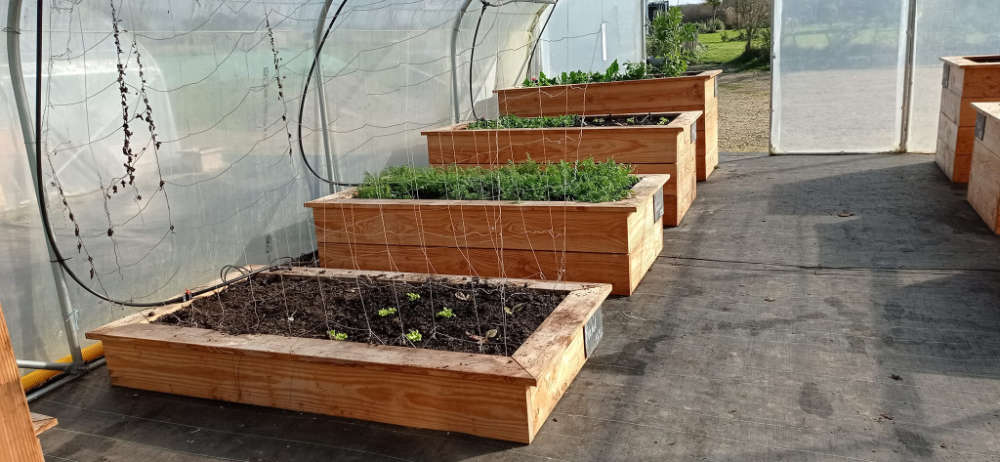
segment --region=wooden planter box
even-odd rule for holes
[[[621,201],[602,203],[563,202],[516,202],[510,201],[357,199],[353,188],[307,203],[313,210],[321,267],[448,274],[609,283],[615,294],[630,295],[663,248],[661,191],[668,175],[645,175],[633,189],[633,197]]]
[[[701,111],[697,126],[697,179],[704,182],[718,165],[718,79],[721,69],[691,73],[678,77],[602,83],[519,88],[496,90],[500,114],[532,117],[570,114],[589,115],[692,111]]]
[[[467,130],[464,123],[422,133],[427,139],[430,164],[438,166],[455,165],[462,167],[491,167],[530,159],[541,162],[573,161],[592,157],[599,162],[612,159],[617,162],[631,164],[637,174],[667,174],[671,177],[664,189],[664,226],[678,226],[696,197],[696,168],[694,144],[698,136],[693,130],[700,111],[663,114],[675,118],[670,124],[641,126],[486,130]]]
[[[974,149],[972,157],[967,195],[968,201],[983,219],[992,231],[1000,235],[1000,102],[980,103],[973,104],[977,111],[977,121],[974,127]]]
[[[976,121],[976,111],[971,104],[976,102],[1000,101],[1000,56],[941,57],[944,65],[943,85],[936,161],[942,170],[951,181],[958,183],[968,183],[974,143],[974,133]]]
[[[422,428],[451,431],[529,444],[598,343],[602,330],[600,306],[610,291],[610,285],[508,280],[535,288],[567,292],[564,300],[511,357],[268,335],[228,335],[214,330],[155,324],[149,322],[184,307],[186,303],[148,310],[87,333],[88,338],[102,341],[113,385],[195,397],[310,412]],[[360,275],[422,281],[429,275],[297,268],[279,273],[286,277],[354,278]],[[451,277],[458,282],[468,278]]]

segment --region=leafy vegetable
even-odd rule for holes
[[[389,308],[385,308],[379,309],[377,313],[379,317],[385,317],[393,315],[397,313],[397,308],[393,307],[387,307]]]
[[[328,335],[331,340],[342,341],[347,339],[348,338],[348,334],[334,330],[330,330],[329,332],[328,330]]]
[[[631,168],[628,164],[617,164],[611,161],[599,163],[589,159],[571,163],[564,161],[557,163],[540,164],[530,160],[526,162],[506,165],[495,169],[447,167],[420,167],[400,166],[388,168],[378,175],[366,175],[364,182],[357,190],[357,197],[368,199],[443,199],[466,200],[558,201],[603,202],[622,200],[630,196],[630,190],[640,179],[630,174]]]

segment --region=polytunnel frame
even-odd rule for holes
[[[79,328],[76,311],[70,298],[64,272],[50,237],[46,232],[46,247],[63,322],[67,345],[70,351],[70,362],[53,362],[36,360],[16,359],[18,368],[52,371],[69,374],[29,394],[28,399],[32,401],[74,379],[84,372],[100,366],[104,363],[103,357],[96,358],[88,364],[79,340]],[[37,141],[27,96],[23,72],[20,41],[23,0],[9,0],[6,27],[8,64],[14,98],[36,197],[36,204],[41,215],[45,214],[45,202],[38,195],[41,190],[36,157]],[[318,84],[316,93],[318,101],[318,113],[323,126],[321,132],[326,163],[327,176],[334,179],[334,183],[329,184],[330,193],[336,192],[340,181],[340,173],[336,155],[333,149],[327,124],[328,110],[323,86]],[[457,44],[461,23],[473,0],[465,0],[457,14],[452,31],[450,47],[451,54],[452,96],[455,121],[460,120],[459,82],[457,52]],[[313,77],[322,82],[321,53],[319,47],[323,37],[324,25],[334,0],[325,0],[314,32],[314,47],[318,48],[315,57],[316,64]],[[531,3],[551,5],[550,16],[559,0],[502,0],[495,4],[481,0],[484,6],[500,7],[512,3]],[[544,32],[546,21],[539,30],[528,60],[531,60]],[[43,15],[37,15],[38,31],[42,29]],[[537,19],[531,29],[538,29]],[[538,14],[543,14],[546,7],[542,7]],[[35,77],[41,79],[41,73]],[[36,50],[40,57],[41,50]]]

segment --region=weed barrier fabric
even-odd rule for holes
[[[310,338],[328,338],[332,341],[346,341],[497,355],[512,355],[566,296],[563,292],[532,289],[513,284],[499,285],[485,284],[475,278],[460,284],[433,278],[421,284],[379,278],[361,277],[356,279],[298,278],[268,275],[255,277],[248,282],[233,285],[215,295],[199,298],[183,309],[159,319],[158,323],[217,330],[231,335],[266,334]]]

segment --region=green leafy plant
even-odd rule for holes
[[[667,12],[657,15],[651,22],[647,39],[647,55],[651,57],[655,65],[651,72],[671,77],[680,75],[687,71],[688,62],[697,60],[697,26],[683,22],[683,15],[679,7],[672,7]]]
[[[409,330],[405,335],[405,336],[409,341],[414,342],[420,342],[422,339],[422,334],[418,331],[420,330],[413,329]]]
[[[672,120],[666,117],[661,117],[657,123],[657,125],[668,125],[671,121]]]
[[[444,307],[443,309],[436,313],[436,316],[445,318],[449,319],[454,317],[456,316],[452,309],[447,307]]]
[[[381,317],[387,317],[396,314],[398,310],[394,307],[386,307],[388,308],[383,308],[378,310],[377,314]]]
[[[339,341],[348,340],[348,334],[343,332],[339,332],[335,330],[329,330],[327,333],[331,340]]]
[[[552,128],[573,127],[582,126],[583,120],[580,116],[574,115],[548,116],[524,118],[512,115],[501,116],[497,119],[483,119],[471,122],[467,125],[467,129],[471,130],[492,129],[529,128]]]
[[[622,200],[630,196],[632,187],[640,180],[630,173],[632,168],[626,164],[617,164],[612,161],[598,163],[590,159],[580,161],[540,164],[530,160],[517,164],[512,163],[496,169],[445,167],[422,167],[400,166],[388,168],[378,175],[367,175],[362,185],[357,188],[357,197],[365,199],[451,199],[460,200],[559,201],[605,202]]]
[[[648,74],[646,64],[625,62],[625,69],[623,73],[618,61],[614,60],[604,72],[593,72],[579,71],[564,72],[557,78],[551,78],[540,72],[538,77],[531,77],[524,80],[522,87],[533,87],[557,85],[582,84],[631,80],[638,80],[656,76]]]
[[[417,293],[409,292],[405,294],[410,302],[414,302],[420,299],[422,297]]]

